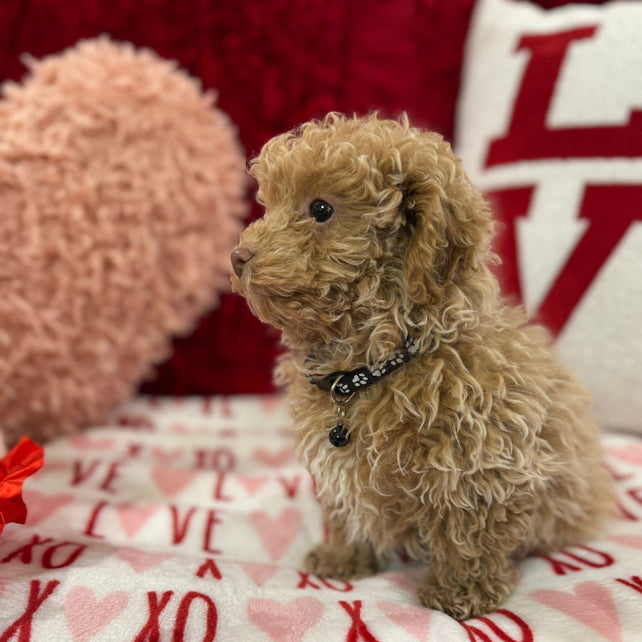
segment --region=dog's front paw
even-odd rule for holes
[[[512,591],[513,583],[509,577],[503,578],[496,578],[495,581],[483,582],[471,580],[458,582],[454,578],[446,577],[436,578],[430,572],[418,590],[418,596],[423,605],[443,612],[460,621],[485,615],[493,611],[505,601]]]
[[[376,558],[370,546],[363,544],[351,544],[343,546],[321,544],[312,549],[305,558],[305,566],[307,571],[318,576],[346,580],[353,580],[372,575],[377,571]]]

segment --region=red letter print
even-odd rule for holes
[[[230,472],[236,467],[236,461],[234,453],[227,448],[218,448],[210,451],[200,449],[195,451],[196,460],[195,467],[202,470],[212,469],[218,472]]]
[[[95,534],[94,530],[99,514],[108,503],[103,501],[98,503],[94,509],[91,514],[86,528],[84,532],[85,535],[98,539],[103,539],[106,537],[103,535]]]
[[[551,555],[547,554],[539,554],[535,556],[545,560],[550,563],[552,568],[556,575],[564,575],[568,572],[574,572],[582,570],[582,568],[578,566],[573,565],[567,562],[556,559]]]
[[[46,538],[42,539],[36,534],[34,534],[30,543],[24,545],[11,553],[1,560],[2,564],[8,562],[17,557],[18,557],[23,564],[30,564],[32,560],[33,547],[46,544],[52,542],[53,538]]]
[[[333,580],[329,578],[319,578],[322,584],[328,588],[335,591],[342,592],[349,592],[353,590],[353,587],[351,583],[345,580]]]
[[[484,623],[491,631],[495,638],[484,632],[480,629],[465,622],[460,623],[463,628],[467,631],[470,642],[492,642],[493,638],[505,642],[534,642],[533,632],[526,622],[514,613],[506,609],[497,609],[493,615],[503,615],[517,625],[521,636],[517,638],[510,635],[495,622],[488,617],[483,617],[477,618],[477,622]]]
[[[630,489],[626,491],[628,496],[629,496],[639,504],[642,504],[642,487],[636,487]]]
[[[142,443],[133,443],[128,446],[127,456],[134,458],[138,457],[141,453],[144,447]]]
[[[49,547],[44,551],[42,559],[42,566],[46,569],[56,569],[70,566],[77,561],[83,552],[87,549],[87,545],[80,544],[76,544],[69,542],[62,542]],[[63,550],[63,554],[58,556],[57,563],[54,563],[54,555],[58,550]],[[64,550],[71,546],[71,550]],[[66,553],[66,557],[62,556]]]
[[[642,200],[642,185],[588,185],[585,189],[583,201],[581,207],[580,218],[589,219],[589,225],[537,312],[537,317],[555,333],[560,332],[588,288],[610,256],[634,222],[642,220],[642,211],[639,204]]]
[[[595,33],[596,27],[586,27],[555,34],[533,35],[522,37],[517,50],[531,50],[531,58],[526,68],[518,93],[509,130],[504,138],[492,141],[485,165],[490,166],[517,161],[551,158],[622,157],[642,156],[642,148],[640,132],[642,128],[642,112],[632,111],[628,125],[622,126],[607,126],[549,129],[545,124],[561,67],[570,45],[575,41],[592,37]]]
[[[353,586],[350,582],[343,580],[332,580],[315,576],[313,577],[328,589],[340,592],[348,592],[353,590]],[[309,587],[315,589],[322,589],[321,585],[314,582],[310,578],[310,573],[298,571],[300,579],[297,588],[303,589]]]
[[[74,486],[84,482],[93,474],[102,461],[98,460],[92,460],[85,470],[82,460],[75,460],[73,463],[73,469],[71,485]]]
[[[642,185],[588,185],[585,189],[579,216],[590,223],[534,316],[556,335],[561,331],[589,287],[633,223],[642,220],[642,212],[638,206],[642,198]],[[521,287],[519,282],[515,228],[515,220],[527,214],[532,193],[532,187],[493,191],[488,196],[507,227],[498,234],[497,249],[508,259],[507,264],[512,267],[511,272],[502,274],[502,286],[506,287],[508,293],[521,296]]]
[[[90,462],[85,469],[82,460],[77,460],[73,462],[73,471],[71,485],[75,486],[85,482],[90,478],[94,476],[94,474],[104,462],[98,458]],[[99,486],[100,489],[111,493],[117,492],[110,487],[117,477],[122,462],[114,462],[108,465],[106,473],[102,481]]]
[[[27,606],[24,613],[12,624],[8,627],[0,637],[0,642],[8,642],[17,635],[17,642],[29,642],[31,639],[31,628],[33,616],[46,599],[48,599],[60,583],[58,580],[50,580],[40,595],[40,580],[32,580],[31,583]]]
[[[620,511],[621,515],[620,515],[622,519],[630,521],[639,521],[638,517],[637,517],[623,506],[617,499],[616,501],[616,505]]]
[[[356,600],[351,604],[345,601],[340,601],[339,605],[347,612],[351,619],[351,626],[346,637],[346,642],[356,642],[361,639],[365,642],[378,642],[376,638],[371,634],[366,625],[361,618],[362,600]]]
[[[596,27],[590,26],[553,34],[526,35],[520,40],[517,50],[531,52],[517,95],[509,128],[504,137],[491,141],[486,161],[486,167],[522,161],[567,158],[631,158],[642,156],[642,111],[631,111],[628,123],[624,125],[548,128],[546,124],[561,69],[570,47],[575,43],[596,36]],[[587,229],[534,316],[555,334],[559,334],[590,285],[633,223],[642,220],[642,214],[638,205],[642,196],[642,185],[590,185],[586,187],[579,216],[589,221]],[[514,227],[516,218],[527,215],[532,186],[522,186],[489,194],[506,226],[503,232],[500,228],[496,244],[497,251],[507,258],[500,280],[505,293],[521,296],[517,264]]]
[[[210,642],[215,639],[217,624],[217,610],[215,604],[208,595],[192,591],[185,595],[181,602],[177,611],[175,627],[173,637],[173,642],[180,642],[186,639],[184,636],[190,608],[192,602],[197,599],[201,600],[205,603],[207,610],[205,632],[203,638],[203,642]]]
[[[300,475],[296,475],[293,479],[289,480],[281,476],[277,478],[279,482],[282,486],[288,498],[294,498],[296,497],[301,479]]]
[[[628,580],[617,578],[616,581],[626,586],[627,586],[640,593],[642,593],[642,579],[638,576],[633,576]]]
[[[300,578],[297,588],[301,588],[300,589],[308,587],[308,586],[315,589],[320,589],[321,587],[313,582],[310,578],[310,573],[298,571]]]
[[[215,510],[211,509],[207,511],[207,519],[204,533],[203,544],[203,550],[208,553],[215,554],[220,554],[222,551],[211,548],[211,543],[214,527],[217,524],[221,524],[222,520],[219,519]]]
[[[556,575],[565,575],[569,572],[576,572],[588,567],[597,568],[601,568],[609,566],[614,563],[614,558],[609,554],[584,545],[575,547],[586,551],[589,555],[580,555],[567,550],[560,551],[555,557],[551,554],[540,554],[536,556],[549,562]],[[564,555],[576,561],[580,565],[575,565],[558,557]]]
[[[199,568],[196,573],[196,577],[204,578],[206,574],[210,574],[214,578],[218,580],[223,579],[219,569],[214,560],[208,558]]]
[[[503,294],[516,296],[519,302],[523,300],[518,268],[518,255],[516,237],[516,219],[527,216],[533,192],[533,186],[512,188],[490,192],[485,195],[491,207],[498,215],[501,220],[501,224],[497,226],[493,249],[497,254],[505,259],[500,270],[499,279]]]
[[[230,501],[231,498],[223,494],[223,486],[227,473],[231,472],[236,466],[236,461],[234,453],[227,448],[218,448],[212,451],[200,450],[195,451],[196,461],[196,468],[201,469],[214,469],[217,473],[214,489],[213,498],[220,501]]]
[[[156,592],[151,591],[147,593],[148,600],[149,616],[147,621],[134,640],[134,642],[158,642],[160,639],[160,628],[159,619],[160,615],[172,597],[174,591],[167,591],[163,593],[159,601],[158,596]]]
[[[153,423],[149,418],[143,416],[125,415],[121,415],[117,420],[117,425],[124,426],[147,432],[152,432],[156,429]]]
[[[192,518],[197,509],[194,506],[189,508],[186,515],[182,520],[179,516],[178,507],[171,505],[169,506],[172,516],[173,536],[172,545],[180,544],[185,538]]]

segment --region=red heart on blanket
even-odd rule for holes
[[[308,597],[301,597],[284,604],[271,599],[250,599],[247,604],[247,612],[249,620],[269,636],[274,642],[298,642],[303,639],[307,631],[318,623],[323,613],[324,605],[319,599]]]
[[[50,517],[62,507],[71,503],[74,499],[73,494],[64,493],[52,495],[45,495],[33,490],[23,490],[23,496],[27,509],[27,525],[34,526]]]
[[[428,632],[432,611],[423,607],[412,605],[407,605],[386,601],[377,601],[377,608],[383,613],[396,625],[406,631],[418,640],[422,641],[428,639]]]
[[[286,447],[276,452],[269,452],[262,448],[256,449],[253,454],[254,458],[259,462],[270,467],[280,467],[291,460],[294,456],[292,449],[288,447]]]
[[[276,518],[272,518],[263,511],[256,511],[250,514],[250,520],[256,530],[271,561],[275,562],[281,559],[295,540],[301,527],[302,519],[300,511],[294,508],[284,508]]]
[[[126,562],[132,569],[136,573],[141,573],[159,564],[173,555],[162,553],[149,553],[133,547],[123,547],[118,549],[116,553],[117,557]]]
[[[198,471],[182,469],[174,469],[162,466],[157,467],[153,467],[151,471],[151,476],[158,489],[165,495],[169,497],[173,497],[178,494],[198,475]]]
[[[124,504],[117,507],[116,509],[119,520],[127,537],[129,538],[133,537],[156,511],[160,507],[157,505],[134,505]]]
[[[68,592],[64,602],[64,612],[67,625],[75,642],[87,642],[124,611],[129,602],[128,594],[122,591],[116,591],[109,594],[101,600],[97,600],[91,589],[84,587],[74,587]]]
[[[596,631],[609,640],[616,642],[621,642],[622,628],[614,601],[609,589],[597,582],[586,581],[575,586],[572,593],[554,590],[540,590],[529,593],[529,597],[538,602],[563,613],[575,619]]]

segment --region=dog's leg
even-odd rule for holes
[[[511,561],[504,557],[480,557],[466,560],[452,558],[446,562],[431,558],[429,569],[418,591],[419,598],[424,605],[444,612],[457,620],[463,620],[488,614],[502,604],[511,593],[514,585],[515,569]]]
[[[307,571],[318,576],[346,580],[352,580],[372,575],[377,571],[377,562],[372,546],[366,542],[347,543],[343,528],[334,521],[326,519],[329,536],[327,544],[319,544],[308,553],[305,559],[305,566]]]
[[[429,568],[417,593],[424,605],[444,612],[458,620],[485,615],[497,608],[507,599],[513,589],[517,573],[512,554],[526,536],[532,522],[529,512],[516,504],[509,505],[481,506],[476,509],[449,509],[431,531]]]

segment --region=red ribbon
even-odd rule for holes
[[[27,438],[23,437],[14,448],[7,453],[0,461],[0,534],[7,523],[12,522],[24,524],[27,516],[27,509],[22,498],[22,487],[26,478],[34,474],[44,463],[44,449]]]

